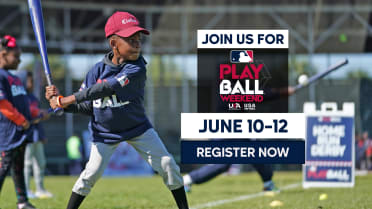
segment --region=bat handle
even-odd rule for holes
[[[58,116],[62,116],[64,112],[63,108],[58,107],[54,109],[50,108],[49,107],[48,112],[52,112],[56,115]],[[52,83],[52,79],[50,75],[51,74],[47,74],[46,78],[48,83],[48,86],[54,85]],[[52,98],[55,97],[54,95]]]
[[[48,112],[51,112],[56,115],[59,116],[63,115],[64,111],[63,108],[59,108],[59,107],[55,109],[50,108],[49,107]]]
[[[58,116],[62,116],[64,112],[64,109],[59,107],[58,107],[54,109],[50,108],[49,107],[48,112],[52,112],[56,115]]]
[[[57,108],[55,109],[49,108],[48,111],[49,112],[58,116],[61,116],[63,113],[64,112],[62,108]]]
[[[59,108],[53,109],[54,114],[56,114],[58,116],[62,116],[64,112],[63,108],[57,107]]]

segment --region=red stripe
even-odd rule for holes
[[[18,125],[20,125],[26,120],[24,116],[20,113],[18,111],[8,100],[2,99],[4,100],[0,100],[0,112],[6,117],[13,122]]]

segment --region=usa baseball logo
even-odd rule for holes
[[[250,63],[254,62],[253,55],[253,50],[231,50],[230,55],[230,59],[231,63]]]
[[[127,76],[128,75],[123,75],[117,78],[118,83],[119,82],[122,87],[123,87],[129,84],[129,80]]]
[[[81,91],[85,89],[86,87],[85,83],[82,83],[80,88],[79,91]]]

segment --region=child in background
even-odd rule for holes
[[[25,165],[24,170],[25,180],[28,196],[30,198],[41,198],[41,199],[54,197],[51,193],[45,189],[44,184],[44,176],[46,164],[46,160],[44,150],[44,145],[47,141],[44,130],[43,125],[39,122],[49,119],[49,115],[47,110],[40,109],[39,105],[39,101],[33,93],[33,77],[32,73],[22,70],[15,73],[19,77],[26,88],[27,92],[27,96],[30,108],[30,113],[35,125],[32,133],[28,141],[32,142],[27,144],[25,154]],[[36,189],[35,193],[31,191],[30,186],[31,171],[32,171],[34,178]]]
[[[11,173],[16,190],[17,201],[17,209],[36,209],[33,205],[28,202],[27,194],[24,175],[24,159],[27,135],[30,131],[27,130],[30,126],[29,120],[31,119],[30,111],[28,103],[26,91],[20,79],[9,72],[12,69],[17,69],[20,62],[20,56],[21,52],[14,37],[7,35],[0,39],[0,131],[0,149],[1,153],[0,162],[0,190],[2,187],[6,176],[10,169]]]

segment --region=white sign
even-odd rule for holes
[[[221,138],[245,138],[286,139],[294,138],[297,139],[301,139],[305,138],[305,117],[303,113],[181,113],[181,139],[198,139]]]
[[[230,48],[228,49],[237,48],[288,48],[289,44],[288,34],[288,30],[197,30],[197,39],[198,41],[197,46],[200,50],[200,48]]]

